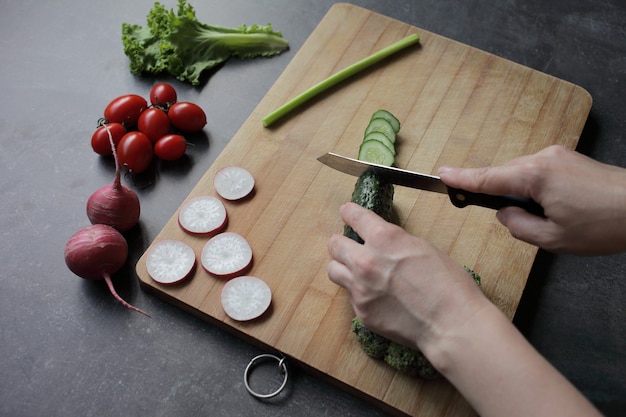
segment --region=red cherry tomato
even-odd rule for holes
[[[170,132],[170,122],[167,113],[161,109],[154,106],[143,111],[139,117],[138,122],[138,130],[146,135],[150,139],[153,144],[159,139]]]
[[[109,122],[115,122],[124,124],[127,129],[137,126],[138,119],[142,111],[147,108],[147,102],[143,97],[133,94],[127,94],[113,99],[107,106],[104,111],[104,118]]]
[[[161,82],[163,83],[158,83],[153,86],[150,92],[150,100],[152,105],[161,107],[167,109],[173,104],[177,102],[177,93],[173,86],[167,83]]]
[[[170,107],[168,111],[168,116],[172,124],[183,133],[193,133],[201,131],[206,124],[206,113],[197,105],[190,102],[177,102]]]
[[[184,155],[188,144],[183,136],[175,134],[168,134],[159,139],[154,146],[154,152],[160,159],[172,161],[178,159]]]
[[[91,145],[93,149],[97,154],[105,156],[113,155],[108,134],[106,129],[108,128],[111,134],[115,146],[117,147],[122,137],[126,134],[126,130],[122,124],[114,122],[113,123],[109,123],[105,126],[99,126],[92,135],[91,141]]]
[[[146,170],[150,165],[153,155],[153,146],[151,141],[144,133],[137,131],[133,131],[125,134],[120,141],[118,145],[117,152],[120,165],[124,166],[129,170],[135,173],[140,173]]]

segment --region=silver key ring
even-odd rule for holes
[[[246,388],[250,394],[257,398],[266,399],[271,398],[279,394],[286,386],[288,378],[288,372],[285,360],[287,358],[280,358],[271,354],[260,354],[251,360],[245,369],[244,376],[244,382]],[[249,377],[253,368],[260,362],[266,361],[269,360],[274,360],[278,363],[278,367],[281,374],[284,374],[284,378],[280,387],[275,391],[268,394],[260,394],[252,389],[249,384]]]

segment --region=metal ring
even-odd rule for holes
[[[251,360],[245,369],[244,376],[244,380],[245,386],[249,393],[255,397],[263,399],[271,398],[279,394],[286,386],[288,378],[288,372],[285,360],[287,358],[280,358],[271,354],[260,354]],[[283,381],[280,387],[275,391],[268,394],[261,394],[254,391],[249,384],[249,375],[256,364],[266,360],[273,360],[277,361],[280,373],[285,375]]]

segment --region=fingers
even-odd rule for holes
[[[349,288],[350,284],[353,279],[353,274],[351,271],[353,267],[352,262],[354,251],[362,248],[362,245],[342,235],[335,234],[330,237],[328,241],[328,251],[332,259],[327,266],[327,273],[330,280],[335,283],[345,288]]]
[[[372,211],[364,208],[355,203],[348,202],[340,207],[340,213],[342,220],[356,232],[364,241],[368,241],[374,230],[387,223],[386,221]]]
[[[497,212],[497,218],[509,231],[513,237],[528,243],[550,250],[555,241],[558,233],[557,229],[553,223],[547,219],[535,216],[518,207],[505,207]]]

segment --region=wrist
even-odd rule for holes
[[[455,288],[454,291],[448,291],[446,299],[441,299],[436,308],[432,311],[429,329],[418,336],[417,346],[440,372],[445,375],[445,370],[452,366],[457,354],[456,348],[461,347],[477,336],[477,329],[488,321],[492,321],[491,316],[503,314],[484,295],[480,289],[471,282],[471,287],[463,289]]]

